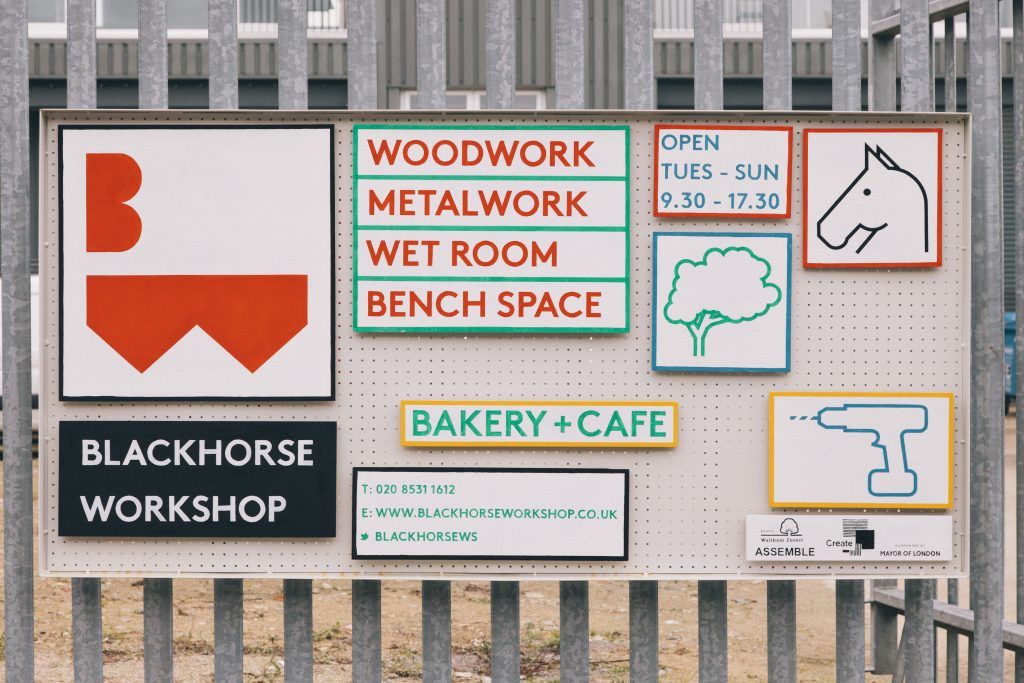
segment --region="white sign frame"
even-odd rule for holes
[[[613,335],[397,334],[356,333],[349,305],[338,306],[335,317],[337,398],[331,402],[240,403],[236,401],[64,402],[57,397],[57,200],[57,125],[243,125],[328,123],[335,128],[335,292],[340,302],[352,296],[351,215],[351,133],[354,123],[432,123],[438,114],[419,112],[45,111],[40,127],[40,335],[41,339],[39,565],[44,576],[358,578],[567,580],[572,579],[880,578],[899,576],[934,578],[962,576],[967,568],[970,372],[970,129],[967,115],[938,113],[724,112],[445,112],[444,120],[464,124],[610,124],[630,127],[630,334]],[[788,375],[655,374],[650,367],[651,234],[655,231],[767,232],[764,220],[689,220],[685,229],[677,220],[652,217],[653,126],[658,123],[792,125],[797,145],[803,128],[928,126],[943,128],[943,267],[897,271],[802,269],[798,242],[793,257],[793,365]],[[266,539],[235,543],[219,539],[72,540],[56,535],[56,438],[61,420],[128,420],[142,416],[147,420],[233,420],[336,421],[338,428],[337,537],[328,540]],[[949,562],[750,563],[745,558],[744,531],[747,514],[773,514],[767,496],[767,391],[837,388],[850,390],[951,391],[956,397],[954,504],[951,510],[926,513],[952,518],[955,551]],[[618,468],[630,470],[630,558],[625,561],[401,561],[351,560],[351,468],[359,466]],[[400,444],[399,405],[404,398],[441,399],[454,396],[468,400],[678,401],[684,420],[676,449],[403,449]],[[772,232],[799,234],[802,219],[796,210],[790,219],[770,223]],[[802,182],[800,163],[794,163],[794,187]]]

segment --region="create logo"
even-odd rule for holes
[[[115,275],[86,275],[86,324],[141,374],[148,369],[195,327],[199,327],[251,373],[258,370],[308,324],[308,275],[299,274],[233,275],[161,274]],[[143,181],[142,169],[131,155],[120,153],[90,153],[86,155],[86,252],[93,253],[130,251],[144,236],[143,219],[128,202],[140,191]]]

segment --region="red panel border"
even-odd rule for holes
[[[942,215],[943,185],[942,178],[943,130],[939,128],[804,128],[803,133],[803,167],[802,182],[803,216],[802,226],[803,242],[802,262],[805,269],[877,269],[900,268],[936,268],[942,266]],[[808,228],[807,194],[808,184],[809,133],[861,133],[859,132],[880,133],[934,133],[938,134],[937,155],[937,189],[938,195],[936,199],[936,260],[932,262],[910,262],[846,263],[842,264],[830,263],[810,263],[807,258]]]

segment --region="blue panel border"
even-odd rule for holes
[[[720,232],[703,231],[691,232],[653,232],[652,313],[652,327],[651,331],[652,343],[651,367],[653,371],[658,372],[726,373],[731,374],[785,374],[791,370],[792,324],[792,283],[793,261],[793,237],[790,233]],[[786,336],[786,359],[784,367],[755,368],[692,366],[658,366],[657,361],[658,284],[658,237],[712,237],[735,238],[764,238],[785,239],[787,244]]]

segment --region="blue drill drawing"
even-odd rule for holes
[[[868,493],[877,497],[911,497],[917,492],[917,472],[909,467],[905,435],[925,432],[928,427],[928,411],[925,406],[914,404],[845,404],[840,406],[822,408],[813,419],[824,429],[836,429],[851,433],[869,433],[875,436],[872,446],[881,449],[883,458],[883,468],[870,470],[868,477]],[[900,456],[894,462],[890,457],[897,449]]]

